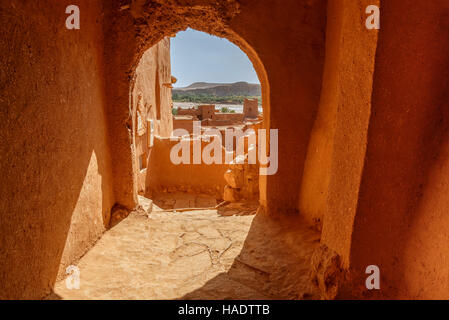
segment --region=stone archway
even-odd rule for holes
[[[119,8],[123,12],[129,12],[129,17],[122,13],[122,18],[127,19],[132,15],[134,28],[134,46],[126,48],[128,60],[127,76],[130,81],[129,92],[133,90],[136,68],[143,54],[165,37],[172,35],[189,27],[201,31],[220,37],[225,38],[237,45],[248,57],[252,63],[261,83],[262,89],[262,97],[264,113],[269,116],[270,106],[268,77],[262,62],[253,48],[226,23],[238,12],[239,8],[237,1],[232,1],[216,6],[206,6],[202,5],[196,6],[178,4],[172,2],[151,6],[146,6],[141,2],[137,1],[130,5]],[[121,157],[127,157],[126,162],[120,162],[121,169],[116,169],[115,174],[121,177],[117,180],[125,183],[116,194],[119,203],[123,203],[131,209],[135,203],[136,195],[136,183],[135,170],[130,165],[128,156],[122,154]],[[135,122],[136,112],[130,107],[126,122],[129,135]],[[264,126],[269,128],[269,117],[265,115]],[[125,184],[129,190],[133,190],[132,194],[122,189]],[[130,93],[129,102],[132,106],[132,98]],[[131,154],[131,160],[134,151],[132,147]]]
[[[227,39],[241,48],[252,62],[262,85],[265,128],[275,127],[280,131],[279,171],[276,175],[263,177],[261,183],[261,204],[268,207],[269,211],[278,211],[293,212],[297,210],[298,189],[301,180],[308,142],[319,100],[324,58],[324,44],[326,17],[326,1],[317,0],[307,4],[291,1],[290,8],[273,12],[265,5],[250,1],[235,0],[223,2],[204,0],[162,1],[134,1],[128,5],[106,4],[105,45],[107,89],[110,128],[114,128],[110,133],[112,152],[115,197],[117,202],[131,209],[136,205],[136,178],[133,174],[133,150],[129,150],[132,121],[132,111],[123,107],[130,104],[130,88],[139,59],[145,51],[165,37],[172,35],[188,27]],[[280,20],[287,25],[295,25],[295,32],[286,34],[286,38],[281,40],[277,32],[270,32],[270,24],[279,24]],[[304,31],[304,36],[298,38],[298,31]],[[292,22],[287,20],[294,17],[300,18]],[[275,104],[276,109],[274,114],[272,108]]]

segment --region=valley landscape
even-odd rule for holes
[[[173,88],[172,93],[172,98],[174,102],[179,103],[181,102],[186,103],[208,103],[228,105],[237,105],[242,106],[244,99],[258,99],[261,107],[261,85],[243,82],[227,83],[218,83],[196,82],[186,87],[178,88]]]

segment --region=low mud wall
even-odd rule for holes
[[[226,183],[224,177],[225,172],[229,169],[229,165],[225,164],[192,164],[193,154],[193,142],[190,142],[190,154],[191,164],[181,164],[177,165],[173,164],[170,158],[170,153],[173,147],[180,142],[178,140],[172,141],[168,138],[155,137],[154,141],[154,145],[150,152],[149,165],[147,170],[146,185],[146,190],[147,194],[169,191],[197,192],[210,194],[215,196],[220,200],[223,196],[224,187]],[[202,142],[202,151],[208,143]]]

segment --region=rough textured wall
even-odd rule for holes
[[[155,136],[168,137],[172,134],[173,126],[171,85],[170,37],[166,37],[145,52],[140,61],[135,73],[135,78],[132,82],[132,107],[135,156],[135,176],[137,174],[138,190],[141,194],[145,192],[145,179],[147,174],[146,167],[148,163],[149,153],[151,148],[150,143],[151,135]],[[153,128],[151,128],[151,120],[153,124]],[[142,170],[141,166],[145,168]]]
[[[175,190],[189,192],[204,193],[216,196],[217,199],[221,199],[223,195],[224,187],[226,183],[224,177],[225,172],[229,169],[229,164],[214,164],[210,165],[202,164],[185,164],[175,165],[170,160],[170,153],[173,147],[180,142],[172,141],[168,138],[161,138],[155,137],[154,146],[151,150],[150,154],[147,181],[147,191],[154,194],[163,191],[167,191]],[[193,143],[190,141],[190,161],[193,162]],[[210,143],[202,141],[202,150]]]
[[[0,120],[2,127],[0,134],[0,174],[2,178],[0,189],[0,298],[40,298],[51,290],[61,262],[63,267],[81,256],[102,233],[109,220],[110,209],[113,204],[110,158],[108,147],[104,108],[105,107],[102,40],[102,9],[99,1],[77,0],[82,13],[81,31],[69,31],[65,26],[67,1],[43,1],[1,1],[0,6],[0,50]]]
[[[116,129],[111,134],[114,167],[115,193],[118,202],[129,207],[136,204],[136,176],[132,167],[133,154],[129,152],[130,128],[129,111],[124,106],[128,105],[129,80],[133,73],[142,54],[164,37],[189,27],[227,38],[239,46],[250,58],[262,84],[262,90],[265,126],[279,129],[279,172],[274,176],[261,178],[261,201],[263,205],[269,205],[273,212],[295,211],[297,207],[299,190],[310,133],[318,106],[322,81],[326,16],[326,0],[312,0],[306,1],[286,0],[282,2],[271,0],[246,0],[219,2],[211,0],[153,0],[134,2],[127,10],[120,10],[120,3],[105,1],[107,22],[104,30],[108,36],[106,40],[108,89],[110,124]]]
[[[132,135],[133,121],[131,103],[131,83],[135,75],[128,61],[133,61],[135,70],[140,60],[140,56],[135,60],[134,51],[138,49],[135,37],[135,28],[132,17],[128,11],[120,11],[121,5],[119,1],[109,1],[102,1],[104,7],[103,14],[104,20],[103,25],[104,41],[105,77],[108,81],[106,85],[107,115],[112,163],[112,170],[114,185],[114,195],[117,202],[131,210],[137,205],[137,168],[134,160],[136,156]]]
[[[330,0],[328,4],[328,23],[326,37],[326,56],[324,76],[319,110],[310,139],[300,194],[299,207],[301,213],[308,221],[321,227],[326,215],[325,242],[328,235],[333,248],[339,252],[348,252],[353,219],[356,209],[359,185],[365,154],[367,129],[369,121],[374,64],[378,31],[365,29],[365,8],[369,5],[379,5],[379,1],[365,0],[358,1]]]
[[[328,38],[328,48],[326,60],[326,73],[323,88],[320,112],[315,125],[309,150],[307,181],[303,181],[304,188],[301,201],[305,216],[321,218],[324,212],[322,243],[342,256],[344,265],[348,267],[353,223],[357,205],[360,182],[365,157],[367,134],[371,111],[371,100],[378,31],[365,29],[365,9],[372,1],[333,0],[329,2],[329,10],[334,11],[329,17],[329,28],[333,29]],[[322,179],[315,182],[311,179]]]
[[[133,114],[138,111],[142,117],[144,129],[146,129],[146,120],[150,119],[154,120],[154,134],[163,137],[169,137],[173,129],[171,86],[171,72],[170,49],[170,38],[166,37],[145,52],[140,61],[135,73],[135,80],[132,94],[133,102]]]
[[[358,204],[360,183],[365,159],[367,135],[371,113],[371,102],[378,31],[365,29],[365,21],[368,16],[365,12],[366,7],[372,4],[379,5],[379,1],[363,0],[358,1],[346,0],[330,0],[328,4],[328,30],[326,36],[326,59],[320,107],[311,136],[300,197],[299,206],[301,214],[308,221],[322,227],[321,249],[315,253],[314,261],[319,261],[315,267],[324,298],[333,299],[340,291],[339,285],[342,280],[340,271],[349,267],[354,220]]]
[[[441,299],[449,299],[449,252],[447,227],[449,223],[448,181],[449,79],[449,2],[445,0],[423,1],[399,0],[381,0],[382,16],[375,70],[371,120],[368,137],[367,153],[360,191],[359,201],[352,240],[351,265],[356,276],[361,276],[368,264],[376,264],[381,268],[381,291],[376,294],[364,292],[365,297]]]
[[[258,103],[258,99],[244,99],[243,109],[243,113],[245,118],[253,118],[257,119],[257,118],[259,115]]]
[[[179,129],[183,129],[188,131],[191,135],[193,132],[193,123],[194,121],[198,121],[198,119],[195,119],[195,120],[190,117],[186,118],[185,116],[178,116],[173,119],[173,126],[174,130]]]
[[[333,142],[336,124],[336,116],[338,108],[338,100],[340,96],[339,90],[342,84],[339,77],[341,66],[340,62],[342,58],[341,50],[343,46],[343,39],[342,35],[343,23],[343,5],[342,1],[328,0],[327,17],[326,46],[325,64],[324,68],[323,81],[319,107],[317,115],[311,134],[300,192],[298,208],[302,216],[306,218],[309,223],[321,228],[326,206],[327,193],[330,179],[332,159]]]

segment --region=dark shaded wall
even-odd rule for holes
[[[330,0],[329,5],[329,33],[327,38],[328,44],[326,55],[326,69],[319,113],[314,128],[308,154],[307,172],[304,179],[301,197],[301,214],[310,220],[318,218],[323,220],[322,243],[341,255],[343,266],[348,267],[354,219],[357,210],[360,182],[365,160],[367,137],[371,114],[371,101],[378,34],[378,30],[367,30],[365,26],[365,8],[374,2],[368,0],[359,1],[345,0]]]
[[[0,299],[13,298],[40,298],[50,292],[58,273],[65,273],[65,267],[83,255],[101,235],[109,221],[110,210],[113,202],[111,167],[106,125],[103,62],[102,7],[99,1],[80,0],[76,2],[81,10],[81,30],[67,30],[65,26],[65,10],[71,1],[0,1],[0,118],[1,125],[0,136],[0,235]]]
[[[409,1],[397,0],[379,1],[381,12],[381,28],[378,32],[364,28],[366,6],[373,3],[366,1],[331,0],[329,4],[326,62],[320,108],[312,133],[299,204],[302,215],[312,222],[316,219],[324,219],[319,263],[315,266],[326,298],[373,298],[432,299],[449,298],[448,231],[448,213],[449,136],[449,54],[449,3],[445,1]],[[381,290],[368,291],[365,286],[366,268],[371,265],[379,265],[381,277]],[[334,291],[334,286],[339,284],[339,291]]]
[[[382,16],[376,60],[372,101],[372,112],[368,136],[368,141],[351,249],[351,266],[356,277],[363,276],[367,265],[376,264],[381,268],[381,291],[376,293],[358,292],[353,289],[353,294],[367,297],[441,299],[449,299],[449,248],[448,244],[449,206],[448,195],[449,167],[449,121],[449,16],[449,2],[444,0],[426,1],[396,0],[383,0],[381,4]]]

